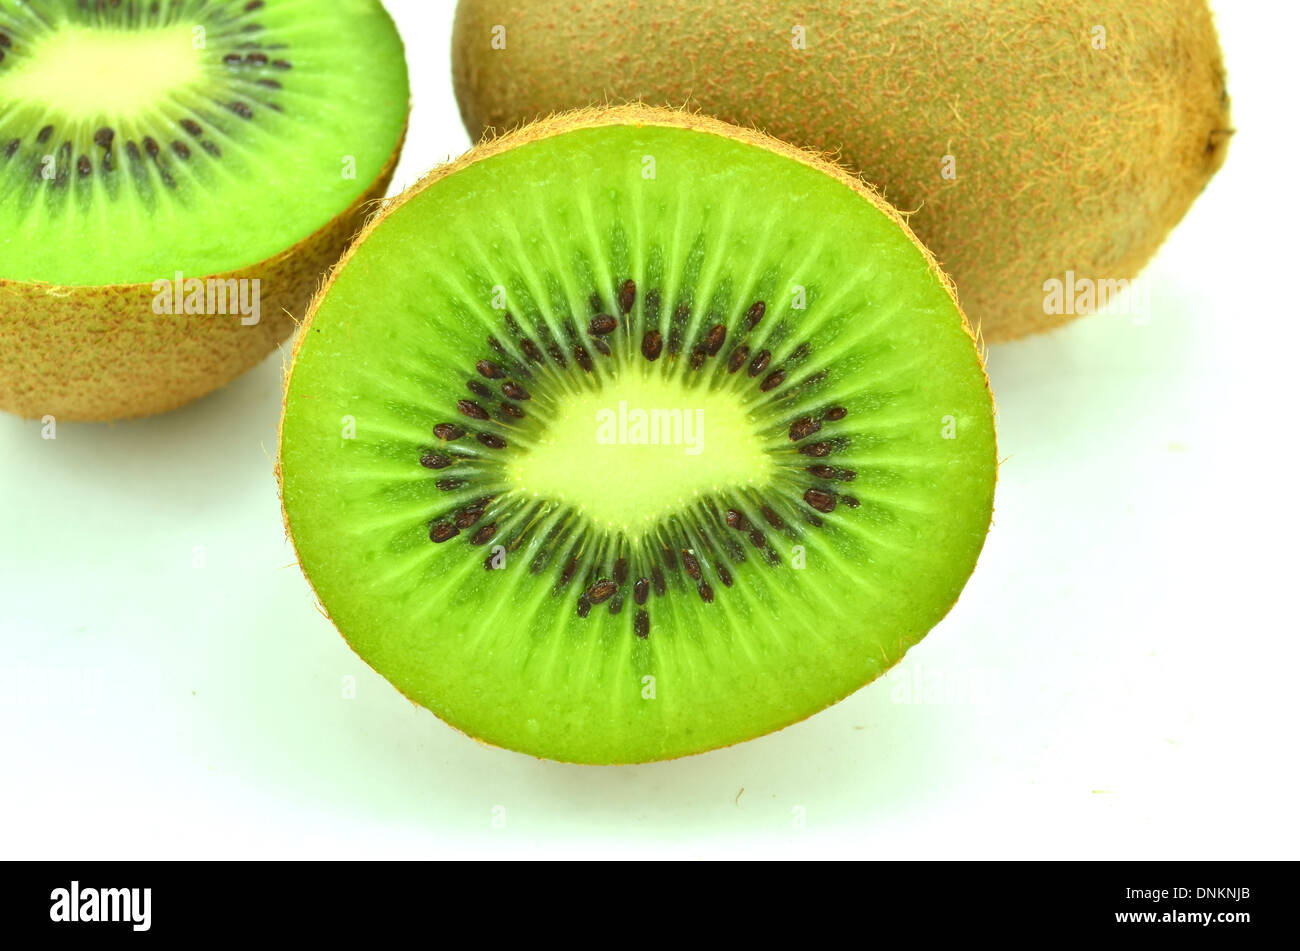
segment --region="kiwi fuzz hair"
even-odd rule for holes
[[[554,114],[499,135],[488,136],[462,156],[436,168],[402,194],[386,200],[366,224],[356,240],[330,272],[309,305],[302,329],[292,348],[289,365],[286,370],[282,404],[282,413],[277,442],[278,446],[276,476],[281,498],[281,510],[287,538],[294,549],[295,556],[312,591],[321,612],[335,627],[361,659],[384,677],[390,680],[399,691],[414,703],[423,705],[448,724],[477,740],[493,746],[501,746],[556,760],[569,761],[573,763],[639,763],[643,761],[668,759],[727,746],[775,729],[781,729],[812,714],[814,709],[783,709],[780,722],[776,722],[774,713],[767,715],[763,728],[752,731],[747,735],[732,733],[718,733],[715,738],[681,738],[658,747],[649,746],[645,737],[631,741],[626,751],[610,752],[611,746],[586,746],[580,743],[571,746],[546,740],[534,742],[527,737],[523,721],[516,721],[516,728],[521,733],[501,733],[498,721],[493,721],[493,730],[479,729],[482,724],[477,724],[460,708],[454,716],[447,715],[434,704],[430,704],[428,694],[421,695],[421,687],[410,688],[411,680],[394,676],[394,653],[383,649],[382,656],[373,655],[374,643],[367,634],[361,635],[360,644],[357,640],[356,619],[354,594],[345,594],[339,587],[339,579],[332,565],[327,569],[320,557],[333,546],[337,546],[339,559],[347,559],[347,544],[342,535],[335,537],[327,530],[322,534],[322,527],[330,525],[335,517],[354,522],[343,511],[333,515],[328,505],[305,507],[304,499],[311,495],[320,498],[330,495],[329,485],[322,488],[322,477],[327,469],[335,468],[330,461],[322,458],[318,450],[331,451],[326,444],[316,443],[316,436],[325,430],[317,429],[317,423],[329,430],[339,395],[346,394],[343,400],[351,400],[351,395],[365,396],[365,388],[355,388],[355,380],[345,374],[342,380],[334,379],[324,399],[316,399],[316,395],[324,395],[317,389],[323,371],[328,376],[328,367],[333,361],[347,358],[342,356],[347,350],[348,339],[363,340],[368,327],[359,322],[355,326],[348,323],[345,331],[338,315],[347,311],[351,304],[337,304],[342,291],[344,301],[360,286],[374,279],[383,280],[382,274],[389,268],[381,251],[367,247],[368,242],[385,228],[398,212],[430,188],[452,175],[460,174],[491,158],[502,156],[528,146],[571,133],[584,133],[614,126],[626,129],[653,129],[682,130],[727,140],[732,143],[755,148],[801,165],[840,184],[867,203],[901,233],[898,243],[901,247],[906,236],[909,280],[912,276],[928,288],[926,301],[934,301],[933,306],[943,317],[945,328],[943,332],[944,347],[953,347],[952,351],[944,349],[944,353],[961,353],[964,369],[958,374],[962,380],[963,394],[970,395],[972,402],[982,404],[983,423],[977,428],[992,436],[992,397],[984,367],[984,356],[982,344],[959,307],[953,286],[935,259],[911,232],[904,218],[879,196],[878,192],[855,174],[831,158],[806,148],[798,147],[756,130],[738,126],[686,110],[669,109],[640,104],[627,104],[609,108],[585,108]],[[626,623],[627,634],[645,644],[646,630],[642,623],[643,612],[636,612],[636,625],[633,625],[633,590],[630,586],[615,595],[615,585],[621,589],[627,579],[638,577],[635,569],[630,576],[619,577],[619,568],[615,567],[607,577],[615,581],[594,581],[577,600],[578,618],[586,618],[593,604],[608,608],[596,615],[613,616],[620,610],[624,592],[628,595],[628,611],[616,619]],[[992,443],[979,440],[974,451],[979,457],[978,464],[971,462],[972,457],[963,456],[967,465],[974,465],[983,478],[974,480],[981,485],[976,495],[988,490],[988,498],[973,504],[977,513],[970,517],[970,524],[962,520],[963,529],[971,530],[957,546],[964,553],[952,555],[954,565],[963,559],[974,542],[972,535],[978,533],[980,545],[991,523],[992,503],[992,482],[996,482],[997,463],[996,450]],[[433,543],[429,550],[437,550],[446,560],[441,563],[452,575],[460,571],[454,567],[460,559],[452,550],[456,544],[468,544],[469,529],[476,525],[481,509],[460,528],[465,534],[458,533],[447,523],[445,533],[439,535],[437,523],[425,528],[426,538],[422,539],[427,546],[431,539]],[[622,312],[626,317],[633,303],[624,304],[616,294],[613,306],[598,310],[595,316],[578,321],[587,327],[586,346],[597,348],[604,334],[619,334],[623,329],[620,324],[620,318],[603,316]],[[460,418],[461,426],[457,427],[447,422],[433,427],[435,439],[452,440],[467,437],[465,427],[479,426],[492,427],[496,423],[472,400],[464,399],[465,391],[459,390],[461,412],[469,421]],[[871,660],[877,676],[898,662],[913,640],[901,631],[894,631],[898,638],[886,644],[879,644]],[[507,388],[512,386],[512,381],[501,382],[504,376],[499,367],[482,360],[477,366],[478,377],[469,378],[469,391],[486,395],[489,389],[484,383],[492,383],[511,395]],[[803,498],[811,508],[807,515],[807,525],[822,526],[818,516],[819,512],[830,514],[835,504],[826,493],[811,488]],[[820,428],[820,421],[802,420],[789,427],[789,435],[780,434],[785,447],[797,446],[799,440],[808,437]],[[820,472],[817,478],[832,479],[839,470],[824,464],[834,460],[819,459],[820,453],[810,452],[800,457],[801,473],[803,464],[809,464],[806,470]],[[723,586],[731,587],[731,581],[724,566],[720,569],[716,560],[709,567],[723,580],[715,595],[725,603],[730,597],[736,604],[744,595],[744,590],[740,589],[724,595]],[[700,564],[688,551],[682,550],[679,563],[685,571],[688,587],[693,587],[699,580]],[[404,361],[408,357],[419,362],[419,366],[429,366],[429,361],[412,339],[411,346],[398,347]],[[702,338],[706,342],[700,345],[706,349],[708,357],[718,358],[723,336],[710,333]],[[956,603],[956,593],[949,597],[950,589],[944,589],[943,604],[936,598],[930,603],[941,616]],[[823,696],[819,708],[836,702],[863,684],[861,678],[854,685],[841,690],[837,687],[835,696]],[[749,387],[759,387],[758,376],[770,369],[766,361],[755,360],[748,375],[751,380]],[[697,600],[691,590],[689,601],[698,605],[699,599],[708,604],[714,602],[715,592],[709,589],[707,583],[700,583]],[[431,451],[419,462],[429,469],[445,469],[446,460],[438,460],[439,451]],[[727,524],[737,531],[748,529],[754,522],[747,523],[740,513],[728,511]],[[364,596],[375,596],[386,604],[385,611],[400,611],[400,600],[387,600],[379,589]],[[422,595],[412,595],[412,611],[416,609],[413,604],[428,594],[430,599],[424,605],[425,611],[438,611],[429,605],[439,603],[427,586]],[[700,350],[698,345],[695,351],[674,351],[671,358],[683,366]],[[580,369],[582,356],[570,356],[569,367],[578,378],[595,379],[589,375],[583,378]],[[534,412],[535,401],[522,404],[529,408],[530,417],[546,418],[546,404]],[[841,421],[846,411],[830,409],[819,420]],[[750,572],[757,574],[763,570],[758,568],[759,558],[755,552],[752,565],[738,571],[741,577]],[[669,363],[669,352],[666,348],[663,361],[656,365],[659,352],[644,356],[652,365],[661,366]],[[493,451],[504,447],[488,442],[491,433],[478,433],[478,441]],[[375,393],[355,404],[358,410],[373,406],[366,399],[379,399]],[[345,281],[340,281],[354,260],[361,266]],[[858,500],[851,495],[844,494],[845,504],[850,508],[858,508]],[[448,360],[459,366],[459,358],[465,354],[457,350],[458,356],[452,357],[448,351],[433,351],[439,355],[448,352]],[[484,182],[492,182],[491,178],[464,178],[464,182],[479,181],[481,188],[490,189]],[[448,617],[435,622],[440,630],[451,624],[460,624]],[[637,606],[645,603],[646,592],[642,590],[637,595]],[[510,684],[498,682],[493,689],[510,691]],[[485,576],[477,562],[468,567],[476,570],[476,577]],[[775,515],[770,518],[774,538],[777,533],[777,519]],[[484,522],[494,521],[483,530],[495,531],[495,518],[485,518]],[[331,609],[331,600],[336,595],[339,599],[339,609]],[[827,190],[838,195],[845,194],[839,189],[828,185]],[[367,312],[367,305],[357,303],[357,313]],[[373,494],[375,486],[370,486],[362,495],[369,493],[369,498],[377,498]],[[677,599],[677,590],[675,586],[669,593],[669,600]],[[389,244],[376,243],[376,248],[384,248],[391,252]],[[631,295],[646,295],[645,286],[641,291],[633,290]],[[725,366],[726,359],[715,360],[715,366]],[[356,469],[356,479],[369,478]],[[460,192],[439,191],[439,197]],[[428,220],[407,216],[407,222]],[[382,458],[390,461],[393,457],[385,450]],[[447,261],[448,269],[455,269],[455,261]],[[508,323],[513,320],[508,313],[501,319]],[[430,270],[416,270],[415,274],[434,273]],[[581,365],[587,374],[591,374],[590,365]],[[529,400],[529,396],[525,394],[513,399]],[[629,345],[626,340],[620,344],[615,344],[616,348]],[[525,581],[509,583],[535,583],[524,576]],[[483,499],[481,505],[491,504],[491,499]],[[568,583],[568,569],[565,570],[564,584]],[[634,283],[629,277],[623,288]],[[426,638],[430,628],[421,628]],[[342,469],[350,468],[351,463],[343,463]],[[411,664],[419,666],[420,660],[411,660]],[[440,435],[438,430],[455,430]],[[861,203],[854,201],[854,208],[861,208]],[[863,217],[871,213],[866,209],[862,209]],[[374,349],[380,347],[380,343],[372,341]],[[368,256],[356,261],[361,252]],[[664,592],[655,590],[655,599]],[[642,577],[640,583],[649,582],[649,578]],[[674,586],[681,578],[671,578]],[[358,579],[360,587],[365,585],[364,579]],[[439,372],[440,368],[432,368],[429,373]],[[845,386],[849,386],[853,379],[846,379]],[[433,207],[433,201],[429,201],[425,208]],[[449,441],[436,446],[451,446]],[[720,611],[716,604],[710,611]],[[465,547],[465,554],[474,549]],[[844,196],[844,202],[848,203],[850,197]],[[476,210],[483,205],[471,205]],[[637,275],[637,281],[641,281],[643,275]],[[381,352],[376,349],[362,352]],[[763,552],[756,541],[754,546]],[[474,442],[471,434],[467,442]],[[772,373],[771,378],[776,378],[778,373]],[[312,333],[320,329],[325,333]],[[737,538],[746,539],[744,533]],[[480,446],[472,451],[482,451]],[[477,547],[481,542],[471,542]],[[321,574],[316,574],[316,569],[321,569]],[[290,434],[291,416],[293,429]],[[766,164],[757,167],[767,169]],[[592,307],[598,307],[593,299]],[[780,386],[780,382],[776,382],[773,387]],[[428,618],[439,617],[435,613]],[[987,512],[982,506],[988,504]],[[973,525],[977,519],[980,526]],[[637,308],[642,306],[637,299]],[[736,516],[735,525],[731,516]],[[724,243],[719,247],[730,247]],[[489,337],[489,343],[493,343],[493,338]],[[347,408],[346,413],[355,412]],[[431,651],[434,638],[429,645]],[[419,310],[411,313],[425,313]],[[619,355],[625,351],[619,348]],[[507,410],[509,405],[501,404]],[[360,645],[365,643],[366,651]],[[881,222],[881,230],[886,226]],[[736,339],[731,342],[736,347]],[[754,535],[762,534],[754,530]],[[629,556],[629,564],[634,560]],[[499,166],[506,169],[512,166]],[[722,329],[720,325],[713,330]],[[432,419],[437,423],[439,417]],[[348,452],[361,450],[343,450]],[[490,533],[487,538],[494,538]],[[459,539],[451,543],[459,535]]]
[[[690,107],[738,124],[757,127],[796,144],[832,152],[908,215],[910,224],[956,283],[965,311],[990,342],[1008,340],[1057,327],[1096,307],[1087,303],[1049,304],[1044,283],[1073,275],[1093,281],[1128,281],[1141,271],[1224,162],[1233,130],[1222,52],[1207,0],[1105,0],[1082,7],[1064,0],[1011,0],[996,5],[997,29],[988,29],[989,4],[972,0],[921,0],[902,9],[858,0],[815,0],[795,8],[769,0],[703,4],[682,0],[630,5],[578,0],[564,18],[540,0],[458,0],[453,40],[453,75],[462,117],[472,137],[559,110],[629,101]]]
[[[260,280],[265,291],[261,300],[262,318],[256,327],[243,327],[238,320],[215,320],[209,316],[155,316],[151,306],[158,294],[152,284],[69,286],[0,280],[0,363],[8,367],[0,382],[0,409],[33,420],[48,415],[68,422],[100,422],[143,417],[176,410],[215,391],[255,366],[291,335],[330,268],[349,246],[389,187],[406,132],[378,177],[343,213],[290,248],[262,262],[219,275],[188,275],[203,280]]]

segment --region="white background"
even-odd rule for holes
[[[1226,165],[1147,271],[1154,308],[1149,323],[1099,315],[1046,337],[992,348],[989,367],[998,398],[1002,467],[994,527],[979,568],[955,611],[886,678],[830,710],[777,734],[705,756],[639,767],[595,768],[555,764],[477,745],[407,701],[355,657],[319,612],[285,542],[272,470],[283,364],[279,355],[209,400],[161,418],[110,426],[61,424],[56,441],[42,441],[39,424],[0,417],[0,668],[0,688],[31,676],[85,674],[85,690],[60,702],[0,692],[0,856],[41,858],[383,856],[1296,857],[1297,486],[1296,159],[1293,48],[1300,26],[1292,4],[1240,2],[1218,4],[1237,128]],[[416,108],[394,190],[469,144],[452,97],[449,66],[450,0],[389,0],[408,47]],[[357,677],[358,697],[340,699],[344,677]],[[954,687],[952,702],[925,693]]]

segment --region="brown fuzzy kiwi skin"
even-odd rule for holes
[[[985,347],[960,309],[953,284],[932,255],[912,232],[904,218],[862,179],[836,162],[834,158],[775,138],[755,129],[741,127],[689,111],[632,103],[602,108],[585,108],[551,115],[499,136],[487,138],[455,160],[440,165],[400,195],[386,201],[330,273],[311,304],[294,347],[285,378],[282,409],[287,412],[294,366],[315,316],[338,276],[371,233],[401,206],[438,181],[480,161],[527,144],[567,132],[610,125],[636,125],[681,128],[712,134],[764,148],[821,171],[866,199],[898,225],[914,243],[962,316],[962,325],[975,348],[995,421],[996,405],[987,376]],[[282,518],[293,553],[315,597],[319,614],[334,623],[299,555],[284,500],[283,453],[283,411],[277,441],[279,450],[274,471],[280,493]],[[913,643],[900,642],[887,657],[887,666],[880,677],[899,662]],[[633,765],[640,762],[660,761],[664,758],[599,763],[559,760],[583,766]],[[445,720],[441,721],[486,747],[495,745],[469,732],[464,726]],[[739,740],[695,751],[690,756],[739,744]],[[774,733],[807,718],[796,717],[763,735]],[[995,453],[992,459],[996,483],[999,463]],[[404,694],[413,705],[423,708],[419,701]],[[359,654],[362,662],[384,676]],[[846,698],[836,696],[827,707]],[[346,642],[346,634],[335,625]]]
[[[260,280],[260,322],[245,327],[237,315],[155,315],[153,284],[68,286],[0,280],[0,409],[26,418],[100,422],[148,416],[176,409],[215,391],[258,364],[290,334],[331,265],[339,259],[391,182],[405,137],[405,129],[379,175],[345,211],[295,245],[262,262],[218,275],[185,274],[187,279]]]
[[[1044,314],[1044,282],[1054,278],[1130,279],[1141,270],[1222,164],[1232,130],[1219,40],[1206,0],[888,0],[810,0],[795,6],[770,0],[700,3],[696,0],[573,0],[559,16],[549,0],[459,0],[454,28],[453,73],[462,115],[472,137],[563,109],[630,100],[685,106],[838,156],[908,214],[911,225],[957,283],[965,309],[990,341],[1012,339],[1067,323],[1073,316]],[[794,27],[806,28],[806,50],[793,49]],[[955,160],[956,180],[943,177],[945,155]],[[1105,50],[1093,49],[1096,28],[1105,28]],[[504,28],[505,49],[493,49],[494,29]]]

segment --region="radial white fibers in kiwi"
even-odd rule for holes
[[[980,355],[943,276],[892,211],[847,173],[773,139],[710,120],[637,106],[561,116],[484,145],[418,185],[373,223],[317,302],[293,361],[280,440],[285,517],[302,566],[330,617],[357,653],[407,695],[462,731],[495,745],[565,761],[622,764],[691,754],[765,734],[825,708],[886,671],[950,610],[974,567],[990,522],[996,467],[992,406]]]

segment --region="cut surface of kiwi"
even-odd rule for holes
[[[281,430],[280,473],[285,518],[302,566],[328,614],[358,654],[412,699],[479,740],[551,759],[622,764],[674,757],[743,741],[807,717],[884,673],[950,610],[973,569],[990,523],[996,466],[992,403],[979,352],[943,275],[889,207],[841,169],[766,136],[696,116],[636,106],[563,115],[485,144],[424,180],[373,221],[317,300],[294,355]]]
[[[410,94],[401,40],[379,0],[0,0],[0,354],[7,369],[0,381],[0,407],[29,416],[48,413],[72,419],[109,419],[170,409],[217,387],[255,363],[291,330],[323,276],[361,225],[366,206],[385,191],[403,138]],[[255,315],[218,304],[206,285],[211,276],[258,282]],[[159,281],[181,285],[160,299]]]

